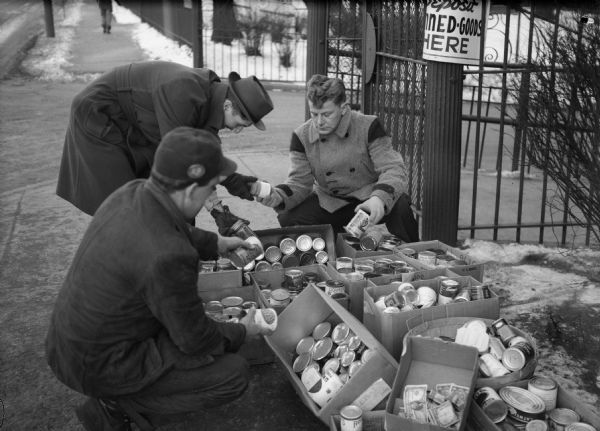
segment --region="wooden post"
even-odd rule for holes
[[[307,21],[307,55],[306,78],[307,82],[314,74],[327,74],[327,28],[328,24],[327,15],[327,2],[316,0],[306,0],[308,12]],[[305,101],[305,119],[310,118],[308,105]]]
[[[44,7],[45,23],[46,33],[47,37],[55,37],[54,23],[53,16],[53,9],[52,0],[43,0]]]
[[[192,0],[192,12],[193,16],[192,21],[192,32],[193,68],[200,68],[204,67],[203,60],[203,28],[202,5],[202,0]]]

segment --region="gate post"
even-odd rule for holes
[[[193,68],[204,68],[203,59],[203,28],[202,5],[202,0],[192,0],[192,40],[193,62]]]
[[[427,121],[424,136],[424,147],[422,229],[422,240],[437,240],[453,246],[457,243],[458,212],[459,208],[462,98],[463,83],[462,78],[463,65],[433,61],[427,61],[427,75],[425,113]]]
[[[327,37],[328,31],[327,6],[327,2],[318,0],[306,0],[308,12],[307,17],[307,51],[306,78],[307,82],[314,74],[327,74]],[[308,105],[305,101],[305,119],[310,118]]]

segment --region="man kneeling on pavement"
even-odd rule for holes
[[[56,301],[46,340],[47,361],[57,378],[70,388],[87,396],[87,401],[75,411],[87,431],[130,430],[133,422],[142,430],[151,430],[167,417],[214,407],[237,399],[247,389],[249,369],[246,359],[235,353],[245,340],[271,333],[254,322],[254,308],[238,323],[217,322],[206,316],[202,300],[197,296],[198,260],[213,259],[239,247],[250,248],[250,244],[237,237],[224,237],[189,225],[219,182],[236,171],[236,163],[223,156],[219,138],[210,132],[188,127],[178,127],[166,134],[157,149],[150,177],[130,181],[111,194],[97,210],[80,244]]]

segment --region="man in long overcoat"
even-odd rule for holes
[[[265,129],[262,118],[273,109],[272,101],[259,80],[253,76],[241,79],[237,73],[231,72],[228,82],[222,82],[213,70],[187,67],[176,63],[162,61],[146,61],[117,67],[103,74],[74,97],[64,146],[57,187],[57,194],[91,216],[108,195],[130,180],[148,177],[153,162],[154,154],[162,136],[177,126],[186,126],[206,130],[216,135],[220,129],[229,128],[236,133],[253,124],[261,130]],[[222,183],[232,195],[252,200],[248,185],[257,179],[234,173]]]

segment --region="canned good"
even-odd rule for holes
[[[243,309],[239,306],[231,306],[229,307],[224,307],[222,313],[226,316],[230,318],[240,318],[244,315]]]
[[[499,389],[498,393],[502,399],[506,404],[508,408],[508,417],[520,422],[528,422],[535,419],[544,419],[545,413],[545,405],[543,400],[538,396],[525,389],[514,386],[506,386]]]
[[[417,253],[415,249],[409,248],[397,247],[394,251],[397,253],[401,253],[409,257],[414,259],[417,258]]]
[[[525,431],[548,431],[548,424],[543,420],[535,419],[529,422],[528,422],[525,428]]]
[[[299,355],[303,353],[311,353],[315,343],[315,339],[311,336],[306,336],[308,337],[303,337],[297,344],[295,349],[297,354]]]
[[[324,337],[324,338],[317,340],[313,348],[312,358],[316,361],[319,361],[327,357],[333,353],[333,340],[329,337]]]
[[[249,300],[250,301],[244,301],[241,306],[243,308],[241,309],[247,310],[253,307],[256,308],[258,308],[257,302]]]
[[[435,253],[431,251],[427,250],[419,252],[418,251],[417,259],[424,264],[430,266],[435,266],[436,264],[437,258]]]
[[[286,306],[290,301],[290,292],[286,289],[280,288],[278,289],[272,290],[270,296],[269,301],[271,305]],[[264,289],[263,292],[264,294]]]
[[[475,391],[474,396],[475,402],[481,407],[484,412],[494,423],[498,423],[504,420],[509,412],[506,404],[495,390],[490,387],[482,387]]]
[[[201,261],[199,264],[199,272],[214,272],[216,263],[215,261]]]
[[[325,281],[325,293],[331,296],[336,293],[345,293],[346,291],[346,286],[344,282],[340,280],[335,280],[331,279]]]
[[[355,360],[349,365],[348,369],[348,373],[350,378],[354,376],[362,366],[363,365],[361,361],[359,360]]]
[[[223,306],[224,307],[241,307],[244,301],[242,297],[236,296],[227,296],[229,297],[222,298],[220,302]]]
[[[340,425],[341,431],[363,431],[362,412],[359,406],[353,405],[349,405],[344,407],[340,410]]]
[[[292,365],[293,371],[298,374],[303,372],[306,367],[310,364],[312,360],[312,356],[310,352],[306,352],[299,354],[294,360],[294,361]]]
[[[516,371],[520,370],[531,360],[535,357],[535,349],[528,341],[516,343],[507,348],[503,353],[502,358],[502,362],[507,369],[511,371]]]
[[[497,336],[498,336],[505,346],[509,346],[508,345],[509,340],[517,335],[514,331],[508,324],[504,318],[499,318],[499,319],[491,323],[492,332]]]
[[[478,285],[476,286],[471,286],[469,289],[469,293],[472,301],[473,300],[487,299],[491,298],[491,293],[488,286],[486,285]]]
[[[250,185],[250,193],[254,196],[256,196],[262,199],[268,197],[271,193],[271,184],[267,182],[260,181],[256,181]]]
[[[318,283],[320,280],[320,275],[315,272],[305,272],[304,275],[304,281],[307,283]]]
[[[346,309],[348,309],[349,303],[349,295],[345,292],[336,292],[331,295],[332,300],[333,299]]]
[[[312,248],[316,251],[321,251],[325,249],[326,245],[326,243],[324,239],[320,237],[315,237],[312,241]]]
[[[460,285],[456,280],[448,279],[441,280],[438,298],[438,304],[443,305],[450,303],[454,298],[457,294],[460,287]]]
[[[280,241],[279,247],[283,255],[289,255],[293,254],[296,250],[296,242],[294,239],[290,238],[285,238]]]
[[[264,253],[265,254],[265,258],[268,262],[272,263],[276,262],[280,260],[282,256],[282,253],[280,248],[276,246],[268,246]]]
[[[546,411],[553,410],[556,406],[557,400],[558,386],[556,382],[552,379],[547,377],[538,376],[534,376],[529,380],[528,385],[528,390],[536,394],[541,397],[544,401],[546,406]]]
[[[316,255],[311,252],[304,252],[300,254],[299,259],[299,265],[302,266],[311,265],[315,263],[316,263]]]
[[[525,337],[517,335],[509,340],[508,343],[508,347],[510,347],[517,343],[522,342],[529,343],[529,342]]]
[[[329,260],[329,257],[327,253],[323,250],[319,251],[318,250],[315,254],[315,259],[317,263],[324,264]]]
[[[353,269],[353,259],[349,257],[338,257],[336,260],[335,267],[336,265],[336,270],[339,270],[344,268],[348,268]]]
[[[216,262],[216,271],[218,271],[231,270],[236,269],[233,265],[230,259],[226,258],[219,258]]]
[[[383,237],[383,233],[380,229],[376,228],[367,229],[360,239],[360,246],[362,250],[371,251],[377,250],[378,247]]]
[[[286,287],[291,291],[301,291],[303,288],[303,278],[304,274],[302,270],[296,269],[289,269],[284,272],[284,278]]]
[[[312,335],[315,340],[320,340],[326,337],[330,334],[332,328],[331,327],[331,323],[329,322],[322,322],[317,325],[314,327]]]
[[[334,343],[338,344],[343,344],[344,342],[348,337],[350,333],[350,329],[348,325],[347,324],[342,322],[338,324],[333,328],[332,332],[331,337]]]
[[[333,357],[328,359],[325,363],[322,368],[324,374],[327,370],[330,370],[336,373],[339,371],[340,365],[340,361],[337,357]]]
[[[366,348],[362,353],[361,358],[361,362],[366,363],[373,357],[376,355],[376,351],[368,348]]]
[[[437,266],[446,267],[450,267],[453,260],[455,260],[454,258],[446,254],[443,254],[436,256],[436,264]]]
[[[231,229],[235,235],[242,239],[250,241],[254,244],[258,241],[257,245],[259,245],[262,249],[262,244],[254,232],[245,221],[241,220],[237,220],[231,227]]]
[[[489,353],[484,353],[479,358],[479,367],[481,371],[485,376],[492,377],[499,377],[510,373],[510,371],[497,359]]]
[[[368,272],[372,272],[374,270],[373,265],[370,265],[362,263],[356,263],[355,266],[355,271],[356,271],[364,275],[364,274]]]
[[[280,262],[273,262],[271,265],[273,270],[276,270],[283,269],[283,264]]]
[[[205,312],[211,314],[218,314],[222,313],[223,309],[223,304],[219,301],[209,301],[205,304],[204,309],[205,307]]]
[[[597,431],[595,427],[586,423],[580,422],[575,422],[566,427],[565,431]]]
[[[305,252],[311,249],[312,247],[313,241],[311,237],[309,235],[305,234],[300,234],[296,239],[296,248],[301,251]]]
[[[290,255],[284,255],[281,260],[282,267],[285,268],[295,267],[299,266],[299,261],[298,257],[293,254],[288,254]]]
[[[261,293],[264,297],[266,300],[270,300],[272,292],[272,290],[268,288],[264,288],[266,289],[261,289]]]
[[[567,427],[573,423],[580,421],[580,417],[578,413],[571,409],[565,408],[556,408],[549,411],[547,417],[548,423],[551,431],[565,431]]]
[[[348,336],[347,344],[349,349],[354,351],[357,352],[362,351],[361,346],[363,346],[361,339],[358,336],[354,335],[349,337]]]
[[[271,264],[267,261],[263,260],[262,261],[258,261],[255,266],[255,272],[268,271],[272,270],[273,269]]]
[[[384,303],[386,307],[395,307],[400,308],[404,306],[406,302],[405,301],[404,297],[400,292],[396,291],[394,291],[384,297]]]
[[[344,353],[350,350],[347,345],[341,344],[342,345],[338,345],[334,350],[333,356],[337,358],[341,358]]]
[[[453,302],[457,303],[460,302],[466,302],[470,301],[470,297],[469,288],[461,288],[458,292],[456,296],[454,297]]]
[[[489,339],[489,346],[490,354],[499,361],[502,360],[502,356],[506,348],[500,339],[496,337],[490,336]]]
[[[256,262],[257,261],[253,260],[249,262],[243,267],[243,271],[247,272],[251,271],[255,268]]]
[[[347,350],[341,355],[340,359],[340,363],[342,367],[349,367],[352,362],[356,359],[356,354],[355,352],[351,350]]]
[[[364,234],[366,229],[369,224],[369,214],[362,210],[360,208],[355,214],[348,224],[344,228],[349,234],[355,237],[360,238]]]
[[[249,248],[240,247],[228,253],[227,255],[233,265],[239,269],[249,264],[249,263],[263,254],[263,252],[261,248],[255,245],[253,247]]]

